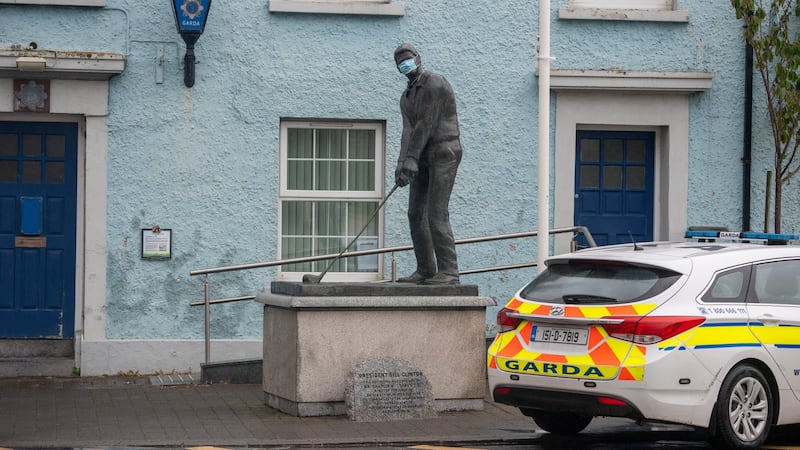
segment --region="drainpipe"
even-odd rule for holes
[[[538,95],[538,188],[537,211],[538,216],[537,251],[537,270],[540,274],[545,268],[544,261],[549,255],[549,236],[550,178],[550,78],[550,19],[551,13],[549,0],[539,0],[539,44],[538,67],[539,72]]]
[[[752,150],[752,118],[753,96],[753,47],[746,42],[745,79],[744,131],[743,154],[742,160],[743,178],[742,205],[743,207],[742,220],[742,231],[751,230],[750,220],[751,210],[751,176],[752,166],[751,162]]]

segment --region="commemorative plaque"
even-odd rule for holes
[[[396,358],[374,358],[360,362],[348,375],[345,387],[345,400],[348,417],[352,420],[362,422],[371,422],[433,417],[437,414],[430,384],[421,370],[407,362]]]

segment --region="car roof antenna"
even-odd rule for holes
[[[628,230],[629,235],[632,242],[634,246],[634,251],[639,251],[644,250],[642,247],[638,246],[634,239],[632,234],[630,230]]]

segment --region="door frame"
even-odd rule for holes
[[[554,227],[574,227],[575,164],[576,130],[627,131],[644,131],[655,132],[654,199],[653,235],[655,240],[681,240],[687,224],[688,204],[688,148],[689,94],[597,92],[559,92],[556,98],[554,209],[553,219]],[[554,253],[569,252],[571,236],[557,235],[554,239]]]
[[[579,155],[581,151],[578,135],[583,134],[582,138],[591,135],[593,139],[604,141],[610,139],[617,139],[626,141],[626,147],[629,140],[645,140],[647,144],[645,150],[645,162],[635,165],[644,167],[646,171],[644,180],[645,186],[644,191],[649,197],[648,213],[649,231],[650,236],[634,238],[640,242],[653,240],[650,238],[655,236],[653,227],[655,222],[655,174],[656,170],[655,163],[655,132],[629,129],[611,130],[584,129],[580,126],[576,131],[575,182],[574,189],[579,192],[580,188],[579,176],[581,164]],[[597,165],[604,167],[609,163],[616,165],[628,166],[627,160],[616,162],[610,162],[601,157],[604,153],[601,149],[599,159],[595,164],[585,164],[590,166]],[[575,193],[573,207],[573,222],[577,225],[587,225],[576,220],[579,212],[575,210],[575,204],[582,203],[578,201],[579,194]],[[586,189],[590,191],[604,191],[608,189],[603,185],[601,171],[598,175],[600,183],[596,189]],[[628,191],[627,186],[621,186],[610,191]],[[610,245],[616,243],[629,243],[630,239],[626,238],[623,242],[612,242],[604,245]],[[599,200],[602,204],[606,200],[601,193]],[[599,240],[598,236],[594,236],[595,241]],[[623,204],[627,205],[627,201],[623,200]],[[589,226],[589,232],[593,231]],[[581,240],[584,246],[586,242]],[[619,231],[624,234],[624,230]]]
[[[76,339],[78,335],[79,325],[82,321],[82,288],[81,284],[82,276],[83,233],[82,209],[84,194],[83,190],[84,186],[83,180],[84,174],[84,151],[85,123],[80,116],[64,115],[60,116],[50,115],[43,116],[39,114],[17,114],[9,117],[0,112],[0,122],[10,122],[45,124],[49,123],[72,124],[76,125],[75,196],[75,206],[74,210],[75,216],[74,247],[74,259],[73,302],[71,314],[72,319],[72,336],[63,338],[69,340]],[[63,305],[65,311],[69,305]]]
[[[77,165],[76,231],[74,350],[75,366],[81,369],[81,373],[92,374],[91,363],[87,364],[86,356],[101,361],[108,360],[107,354],[89,355],[83,349],[88,342],[106,342],[106,269],[107,235],[106,208],[108,145],[108,80],[74,80],[52,79],[51,87],[52,96],[49,113],[13,113],[13,98],[12,79],[0,78],[0,121],[42,122],[70,122],[78,124]],[[86,192],[92,192],[93,196],[87,197]]]

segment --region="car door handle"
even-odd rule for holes
[[[777,325],[781,322],[781,319],[776,317],[771,314],[764,314],[762,315],[757,317],[757,320],[762,323],[766,325],[776,326]]]

